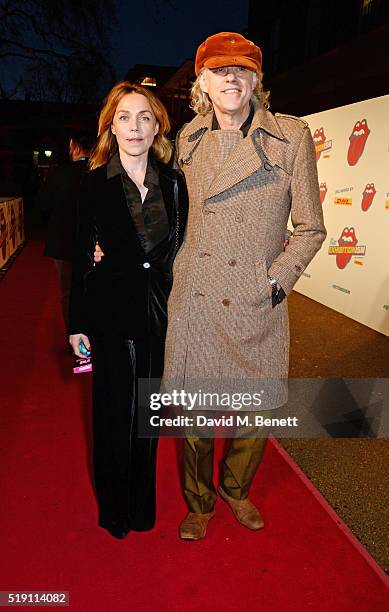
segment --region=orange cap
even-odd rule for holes
[[[196,55],[195,66],[195,72],[197,77],[202,68],[215,68],[234,65],[245,67],[256,72],[261,69],[262,59],[262,53],[260,48],[251,41],[243,37],[241,34],[228,32],[221,32],[207,38],[198,48]]]

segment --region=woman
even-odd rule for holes
[[[187,194],[184,181],[178,173],[165,165],[171,155],[171,144],[165,137],[171,127],[166,111],[160,101],[147,89],[124,81],[115,85],[108,95],[100,115],[98,141],[90,159],[91,172],[87,175],[83,188],[77,253],[74,266],[69,318],[69,340],[76,355],[81,356],[80,342],[93,352],[93,389],[94,476],[99,510],[99,525],[105,528],[115,537],[124,538],[130,530],[143,531],[151,529],[155,521],[155,472],[157,439],[137,437],[137,379],[162,376],[164,345],[166,330],[166,305],[172,279],[172,263],[183,236],[187,213]],[[93,266],[93,250],[97,240],[105,255],[100,264]]]

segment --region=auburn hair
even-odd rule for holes
[[[136,93],[142,95],[147,98],[153,113],[159,125],[159,130],[155,137],[151,148],[155,156],[160,160],[166,163],[171,157],[173,145],[166,135],[170,130],[170,121],[166,109],[160,100],[148,89],[139,85],[130,83],[129,81],[120,81],[110,91],[105,99],[99,118],[98,129],[98,137],[97,142],[91,153],[89,164],[91,170],[95,169],[108,162],[111,158],[118,150],[117,141],[111,130],[111,125],[118,105],[121,99],[126,95],[132,93]]]

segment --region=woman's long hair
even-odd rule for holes
[[[205,115],[214,108],[207,93],[203,92],[200,85],[200,77],[204,69],[202,70],[193,84],[191,89],[190,106],[196,114]],[[256,72],[258,77],[258,81],[251,98],[252,102],[260,102],[266,110],[270,107],[269,99],[270,97],[270,92],[263,89],[262,81],[263,77],[263,73],[260,71]]]
[[[170,122],[165,108],[159,99],[147,88],[125,81],[121,81],[112,88],[105,99],[104,104],[99,116],[98,135],[97,143],[92,151],[89,162],[89,168],[92,170],[108,162],[113,155],[118,151],[117,141],[111,130],[111,125],[118,105],[120,101],[126,94],[135,93],[145,96],[148,100],[151,108],[159,125],[159,130],[155,137],[151,148],[155,156],[165,163],[169,161],[172,151],[172,144],[165,135],[170,131]]]

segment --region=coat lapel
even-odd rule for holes
[[[261,165],[261,160],[257,152],[254,141],[251,137],[247,136],[246,138],[241,140],[235,148],[225,164],[223,166],[205,195],[205,199],[209,199],[222,192],[227,190],[243,180],[258,170]]]
[[[162,194],[163,201],[165,206],[169,221],[169,229],[174,228],[175,224],[175,220],[176,214],[174,210],[175,205],[174,188],[175,179],[168,174],[160,165],[159,168],[159,181]]]
[[[274,166],[278,166],[291,176],[293,167],[288,156],[288,140],[284,135],[276,118],[268,111],[258,104],[256,108],[251,127],[246,138],[242,139],[223,166],[205,195],[205,199],[209,199],[229,189],[247,178],[260,169],[262,165],[266,164],[266,169],[272,170]],[[213,113],[208,113],[205,117],[199,116],[183,128],[180,139],[179,160],[190,160],[192,150],[195,158],[198,139],[202,137],[206,131],[211,129]]]

